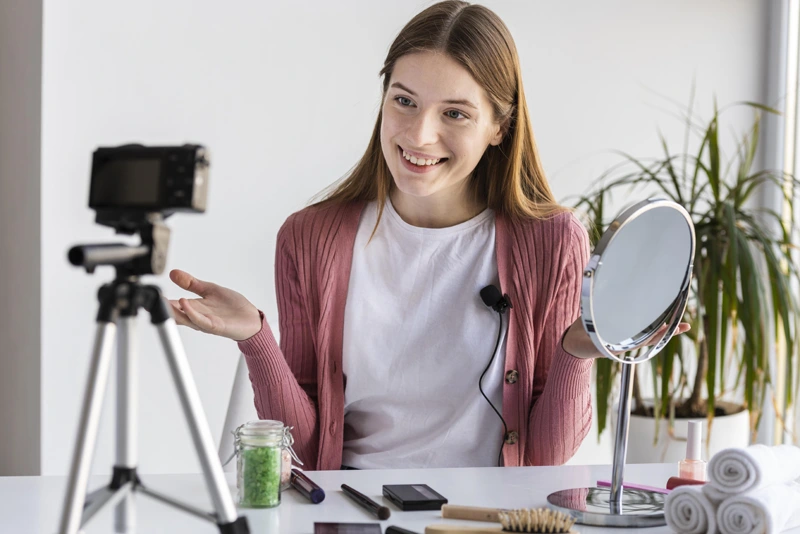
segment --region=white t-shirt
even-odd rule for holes
[[[496,466],[503,438],[503,423],[478,390],[478,380],[493,354],[500,323],[499,314],[484,304],[478,292],[488,284],[499,286],[495,247],[495,217],[489,208],[470,220],[452,227],[437,229],[415,227],[402,220],[388,200],[375,235],[369,242],[377,217],[377,202],[367,203],[362,214],[355,242],[344,320],[343,345],[343,369],[345,377],[345,412],[343,465],[358,468],[410,468],[476,466]],[[505,349],[505,318],[500,347],[483,381],[483,390],[501,414]]]

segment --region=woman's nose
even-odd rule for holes
[[[438,141],[438,124],[437,117],[431,113],[420,113],[411,119],[406,135],[409,141],[417,147],[422,147],[427,145],[434,144]]]

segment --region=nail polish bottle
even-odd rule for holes
[[[688,423],[688,429],[686,458],[679,462],[679,477],[702,481],[706,481],[706,462],[702,460],[701,448],[702,436],[702,421],[692,421]]]

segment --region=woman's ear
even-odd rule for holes
[[[508,119],[502,123],[504,124],[498,126],[498,128],[490,142],[490,145],[497,146],[501,143],[505,136],[508,131],[508,127],[511,119]]]

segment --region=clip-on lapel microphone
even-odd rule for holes
[[[503,316],[508,309],[513,307],[507,294],[502,294],[498,288],[492,284],[481,289],[480,295],[485,305],[491,308],[499,314],[500,322],[496,344],[489,362],[481,375],[478,383],[480,392],[503,423],[504,430],[503,443],[502,441],[498,461],[498,466],[502,466],[502,449],[505,442],[505,437],[508,433],[508,427],[502,415],[487,397],[482,388],[482,380],[490,367],[498,350],[501,340],[503,321]]]

